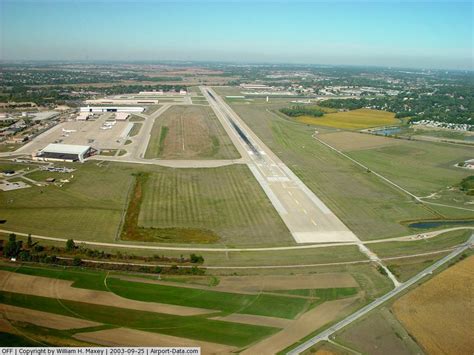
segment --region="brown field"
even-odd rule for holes
[[[473,305],[474,293],[474,255],[447,269],[440,274],[402,297],[394,303],[393,308],[395,314],[411,335],[415,337],[417,341],[428,354],[472,354],[474,350],[474,339],[471,332],[474,327]]]
[[[118,328],[85,333],[78,333],[73,337],[80,340],[107,346],[130,346],[151,347],[155,346],[166,347],[175,347],[178,345],[184,347],[201,347],[202,354],[228,354],[238,349],[230,346],[208,342],[154,333],[124,328]]]
[[[344,299],[326,302],[319,306],[305,313],[281,331],[248,348],[241,353],[250,355],[257,354],[275,354],[284,349],[290,346],[304,337],[317,329],[349,312],[352,308],[351,306],[359,299],[359,296]]]
[[[345,131],[343,132],[338,132],[323,134],[319,134],[317,137],[326,143],[341,151],[351,151],[369,149],[391,145],[400,144],[401,140],[381,136],[359,133]]]
[[[8,272],[0,270],[0,278],[3,282],[0,287],[0,291],[4,291],[27,294],[46,297],[82,302],[99,305],[111,306],[158,313],[185,316],[193,316],[211,313],[216,311],[206,309],[147,302],[137,301],[120,297],[110,292],[98,291],[71,287],[72,281],[68,281]]]
[[[390,312],[387,308],[382,308],[370,314],[370,315],[346,328],[336,337],[336,342],[365,354],[378,355],[383,355],[387,354],[394,355],[410,354],[421,353],[420,349]]]
[[[5,318],[9,320],[23,322],[32,324],[43,327],[62,330],[79,328],[94,327],[102,324],[78,318],[76,318],[60,315],[13,306],[0,304],[0,314]]]
[[[175,159],[232,159],[240,157],[224,129],[213,112],[209,107],[201,106],[181,106],[177,105],[172,107],[163,114],[155,123],[152,132],[152,136],[145,157],[150,158]]]

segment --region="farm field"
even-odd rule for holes
[[[411,338],[403,327],[390,312],[386,307],[377,310],[343,330],[336,336],[336,343],[339,343],[356,351],[361,353],[378,355],[391,354],[412,354],[421,353],[421,349]]]
[[[143,181],[142,196],[137,223],[139,227],[148,236],[142,239],[149,241],[182,242],[187,241],[201,243],[217,242],[224,245],[261,244],[270,244],[274,243],[293,244],[294,240],[268,199],[246,166],[242,165],[233,165],[226,167],[207,169],[163,169],[158,173],[151,174]],[[180,234],[185,235],[184,240],[180,240]],[[133,233],[127,239],[134,239]]]
[[[317,138],[321,139],[322,141],[339,150],[345,152],[378,148],[388,146],[403,144],[402,140],[381,136],[377,135],[373,135],[355,132],[344,131],[330,132],[318,132]]]
[[[282,104],[268,105],[250,105],[233,103],[232,107],[259,137],[294,171],[302,180],[359,238],[366,240],[405,235],[413,232],[401,222],[409,220],[439,218],[438,214],[415,202],[409,197],[394,189],[389,185],[323,145],[312,138],[314,128],[284,119],[270,111],[278,109]]]
[[[217,118],[209,107],[199,106],[178,106],[172,107],[156,120],[152,129],[150,142],[144,158],[179,159],[232,159],[240,157],[238,153]]]
[[[297,122],[306,124],[331,127],[334,128],[354,130],[364,129],[374,127],[398,124],[400,121],[394,117],[394,113],[383,111],[363,108],[359,109],[342,112],[325,113],[322,117],[303,116],[294,118]]]
[[[2,284],[0,290],[0,307],[15,309],[14,313],[5,313],[5,319],[33,340],[45,341],[57,345],[86,342],[90,344],[111,344],[100,342],[104,338],[113,344],[120,345],[130,341],[133,333],[141,339],[151,338],[159,341],[158,333],[163,336],[162,341],[193,339],[205,349],[211,352],[223,347],[226,352],[251,345],[277,333],[296,326],[310,325],[306,320],[312,313],[325,312],[324,322],[331,322],[330,309],[337,304],[351,304],[358,299],[355,295],[358,288],[336,288],[313,291],[312,295],[304,297],[285,294],[262,293],[261,291],[240,293],[228,286],[231,279],[226,279],[220,290],[216,292],[209,287],[186,285],[179,287],[161,280],[151,284],[145,279],[131,282],[118,275],[108,275],[103,272],[56,268],[41,268],[28,266],[11,268],[4,266],[0,272],[4,276],[8,274],[7,282]],[[61,329],[45,323],[49,319],[67,319],[69,323],[81,322],[82,326],[71,329]],[[46,311],[42,326],[31,324],[25,316]],[[179,315],[180,310],[201,310],[205,312],[200,315]],[[235,278],[234,285],[245,285],[245,278]],[[318,284],[319,277],[307,276],[305,282],[310,277]],[[292,277],[293,282],[288,287],[300,287]],[[131,334],[124,332],[124,327],[133,330]],[[329,273],[323,282],[328,287]],[[11,332],[6,324],[1,330]],[[16,272],[9,272],[4,269],[9,269]],[[19,315],[22,321],[18,323]]]
[[[474,345],[470,335],[472,328],[472,317],[467,316],[472,310],[472,293],[474,256],[470,256],[447,269],[430,280],[398,299],[392,306],[394,314],[426,353],[449,353],[466,354],[471,352]]]

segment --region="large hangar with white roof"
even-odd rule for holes
[[[74,162],[78,161],[82,162],[88,157],[92,155],[96,152],[91,146],[79,145],[61,144],[57,144],[53,143],[48,145],[42,149],[33,156],[33,160],[48,161],[53,161]]]

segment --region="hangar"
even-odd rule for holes
[[[115,112],[140,113],[144,111],[144,107],[134,106],[88,106],[86,107],[82,107],[80,108],[80,112],[100,113],[111,112]]]
[[[78,161],[83,162],[85,158],[90,156],[96,151],[90,146],[77,145],[61,144],[53,144],[48,145],[37,153],[33,158],[34,160],[49,161],[56,161],[73,162]]]

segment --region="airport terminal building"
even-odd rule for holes
[[[74,162],[78,161],[82,162],[88,157],[92,155],[96,152],[91,146],[76,145],[62,144],[50,144],[38,152],[33,157],[34,160],[45,161],[51,161]]]
[[[80,107],[80,112],[99,113],[114,112],[135,113],[140,113],[144,111],[144,107],[134,106],[88,106],[84,107]]]

